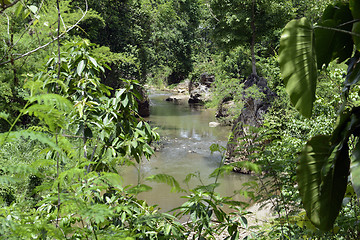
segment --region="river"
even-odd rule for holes
[[[144,182],[145,178],[151,175],[165,173],[173,176],[185,189],[186,185],[183,181],[188,173],[199,173],[202,179],[203,183],[208,184],[214,181],[213,177],[209,180],[208,175],[214,171],[219,165],[221,158],[220,153],[211,154],[209,147],[213,144],[218,144],[226,147],[227,138],[230,131],[229,127],[220,126],[213,128],[209,127],[209,122],[216,121],[213,110],[207,109],[200,107],[195,108],[190,106],[185,102],[168,102],[164,100],[171,94],[166,92],[150,93],[151,105],[151,116],[147,119],[150,123],[152,127],[158,127],[157,131],[162,137],[162,148],[153,155],[150,160],[144,160],[137,169],[134,167],[129,167],[122,172],[125,184],[136,184],[139,178],[141,183],[149,185],[153,188],[151,191],[139,194],[138,198],[145,200],[152,205],[158,205],[163,211],[167,211],[181,205],[185,200],[181,197],[185,193],[170,193],[170,187],[162,183]],[[220,179],[220,186],[215,190],[225,196],[232,196],[235,191],[242,188],[242,184],[250,179],[251,176],[234,173],[230,173]],[[201,183],[197,180],[193,179],[190,187],[193,187]],[[240,196],[236,196],[235,200],[246,201],[246,199]]]

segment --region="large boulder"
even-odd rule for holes
[[[212,84],[215,80],[215,77],[212,75],[207,74],[209,73],[203,73],[202,75],[201,73],[200,79],[200,83],[203,85],[208,86],[206,87],[210,88]]]
[[[233,123],[232,132],[232,137],[229,141],[227,145],[227,158],[225,163],[237,162],[238,161],[247,160],[247,156],[252,152],[247,150],[251,148],[252,142],[251,137],[248,136],[252,134],[250,131],[250,126],[255,127],[261,126],[264,114],[265,114],[271,105],[271,101],[272,102],[276,96],[267,86],[267,80],[256,75],[252,75],[244,82],[244,91],[243,95],[244,107],[241,112],[241,113]],[[257,97],[253,95],[248,93],[245,90],[253,86],[255,85],[258,90],[261,94],[261,97]],[[239,172],[248,173],[248,170],[238,169],[235,168],[234,170]]]
[[[189,84],[189,91],[190,97],[188,102],[191,104],[203,104],[211,100],[211,94],[210,89],[212,84],[215,80],[214,76],[203,73],[200,77],[200,81],[195,83],[191,81]]]
[[[227,96],[223,98],[218,107],[216,111],[215,116],[223,125],[232,125],[234,119],[236,115],[236,110],[235,112],[236,106],[232,96]]]

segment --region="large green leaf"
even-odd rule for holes
[[[353,51],[353,43],[351,35],[343,32],[337,31],[334,29],[338,29],[346,31],[351,31],[352,25],[347,23],[351,22],[353,19],[349,7],[349,3],[338,3],[335,5],[329,5],[324,12],[321,21],[315,27],[315,45],[317,60],[317,65],[319,69],[323,66],[323,64],[327,65],[333,60],[338,59],[338,62],[342,62],[350,58]]]
[[[351,173],[351,179],[354,190],[359,198],[360,198],[360,140],[356,145],[356,146],[352,153]]]
[[[342,201],[346,190],[350,164],[347,141],[341,143],[335,147],[331,146],[329,136],[316,136],[307,143],[301,155],[297,171],[297,178],[299,186],[299,190],[302,201],[308,217],[315,226],[322,230],[326,231],[331,229],[336,218],[341,208]]]
[[[317,63],[317,67],[320,68],[324,65],[322,64],[328,65],[332,59],[333,53],[332,51],[329,51],[329,49],[333,49],[334,40],[335,36],[335,31],[333,31],[323,28],[316,28],[315,31],[316,39],[315,46],[316,44]],[[331,27],[335,28],[336,24],[334,20],[330,19],[329,20],[323,21],[321,25],[323,27]]]
[[[351,134],[358,136],[358,130],[360,126],[360,107],[355,107],[348,111],[344,111],[340,113],[336,122],[335,128],[332,134],[330,141],[333,146],[335,146],[347,140]]]
[[[358,64],[358,63],[360,59],[360,55],[358,52],[347,62],[348,66],[347,75],[345,80],[343,89],[342,91],[345,96],[345,99],[347,99],[349,93],[352,86],[356,85],[360,80],[360,64]]]
[[[358,141],[352,151],[351,174],[351,179],[354,190],[359,198],[360,196],[360,141]],[[351,112],[351,114],[349,117],[348,123],[346,127],[343,131],[347,130],[353,134],[359,137],[360,133],[360,108],[358,107],[354,107]]]
[[[309,118],[311,115],[315,94],[317,75],[315,45],[313,30],[312,26],[306,18],[299,19],[290,21],[285,27],[280,40],[280,47],[279,60],[282,77],[286,86],[286,90],[290,96],[290,100],[297,110],[304,116]]]
[[[350,0],[349,3],[351,12],[354,19],[359,20],[360,20],[360,0]],[[352,31],[355,33],[360,34],[360,22],[355,22],[353,25]],[[357,50],[360,50],[360,37],[356,36],[352,36]]]
[[[334,145],[347,141],[351,135],[360,137],[360,107],[354,107],[348,112],[342,112],[339,117],[336,124],[335,130],[334,130],[330,141]],[[357,141],[356,146],[352,149],[351,164],[351,178],[353,187],[359,198],[360,194],[360,141]]]

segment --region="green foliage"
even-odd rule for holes
[[[358,69],[353,63],[359,59],[357,51],[348,62],[348,69],[342,94],[344,101],[340,109],[336,126],[330,136],[316,136],[307,143],[301,155],[297,173],[300,194],[308,217],[313,224],[320,229],[326,231],[331,229],[339,213],[347,186],[351,161],[358,162],[357,150],[358,124],[359,115],[357,106],[350,105],[348,99],[350,90],[359,81]],[[339,4],[335,6],[330,6],[325,10],[321,21],[317,27],[321,30],[315,31],[315,47],[313,37],[304,39],[302,30],[304,19],[291,21],[283,33],[284,39],[281,44],[280,66],[285,77],[285,83],[293,103],[304,116],[310,117],[315,94],[315,88],[317,80],[315,69],[316,63],[313,59],[319,58],[318,68],[328,64],[331,60],[336,59],[342,62],[350,58],[354,43],[349,35],[343,34],[350,31],[344,32],[344,24],[346,30],[351,29],[354,16],[349,15],[350,11],[348,4]],[[305,46],[305,52],[312,53],[301,61],[297,61],[298,56],[304,56],[302,47],[290,52],[285,51],[291,49],[290,42],[294,45]],[[307,36],[312,36],[313,32],[311,25],[307,22],[306,26]],[[304,93],[301,97],[311,98],[303,102],[297,100],[300,93],[299,88]],[[303,70],[303,65],[308,68],[304,71],[297,71],[298,67]],[[296,75],[292,80],[288,81],[287,76]],[[310,71],[314,71],[310,78],[308,78]]]
[[[309,22],[304,18],[297,20],[293,20],[287,24],[281,37],[279,59],[280,66],[287,92],[289,93],[292,104],[306,117],[310,117],[315,98],[316,80],[317,76],[314,38],[312,28]]]
[[[252,19],[252,6],[253,2],[252,0],[242,1],[232,1],[214,0],[210,2],[214,17],[213,22],[216,22],[215,26],[214,37],[217,42],[223,47],[232,48],[244,43],[248,45],[250,44],[252,35],[251,23]],[[256,30],[256,34],[259,42],[263,42],[269,45],[270,43],[269,49],[277,41],[275,36],[273,35],[276,31],[277,27],[281,29],[290,16],[291,12],[291,3],[288,1],[270,1],[256,0],[255,3],[254,19]]]
[[[169,175],[165,174],[156,174],[158,175],[153,175],[146,178],[147,181],[152,181],[157,182],[164,183],[168,184],[171,188],[171,191],[175,191],[179,192],[184,191],[180,186],[178,182],[175,179],[175,178]]]
[[[115,171],[115,165],[131,157],[139,162],[143,155],[150,156],[154,151],[148,146],[149,142],[158,138],[157,134],[152,131],[148,123],[138,120],[136,115],[137,107],[134,97],[140,97],[133,87],[137,82],[125,81],[125,87],[116,91],[113,97],[107,97],[110,93],[108,87],[100,83],[99,75],[104,69],[88,51],[91,46],[87,41],[70,43],[65,47],[69,51],[61,57],[60,74],[57,78],[57,57],[52,58],[48,61],[46,70],[27,83],[28,93],[27,102],[20,114],[36,116],[39,125],[22,131],[11,131],[0,136],[1,148],[24,138],[41,145],[41,154],[30,161],[31,167],[18,167],[14,169],[5,164],[3,167],[2,184],[5,190],[2,195],[9,205],[12,201],[17,202],[2,210],[2,236],[8,238],[28,238],[32,236],[47,238],[62,238],[70,235],[74,238],[88,236],[100,237],[105,236],[124,237],[153,237],[181,235],[182,225],[171,224],[174,218],[157,213],[154,208],[134,199],[120,188],[120,175],[108,172]],[[39,200],[35,208],[18,198],[14,201],[11,189],[23,179],[24,175],[29,177],[29,195]],[[74,150],[73,144],[79,147]],[[6,216],[7,221],[3,221]],[[74,216],[75,211],[78,215]]]
[[[303,151],[297,171],[297,175],[298,179],[302,179],[299,183],[299,190],[304,203],[304,208],[308,211],[308,216],[311,220],[313,224],[323,230],[330,230],[340,210],[347,183],[347,177],[350,165],[350,160],[347,153],[349,150],[346,145],[340,146],[336,149],[332,150],[328,136],[316,136],[308,142]],[[334,170],[330,171],[322,170],[325,168],[333,168],[327,165],[333,161],[334,161]],[[334,155],[335,160],[330,159],[330,155]]]
[[[58,16],[55,1],[17,1],[17,3],[0,15],[0,38],[4,40],[0,44],[1,53],[0,58],[0,92],[0,108],[10,115],[10,120],[14,120],[26,102],[26,93],[23,89],[23,85],[36,74],[46,61],[48,54],[56,48],[51,44],[56,36],[56,24]],[[82,11],[78,8],[71,11],[69,7],[70,1],[61,1],[60,6],[62,10],[62,18],[63,20],[61,25],[60,34],[70,29],[73,24],[81,17]],[[23,116],[17,124],[29,124],[33,119],[28,116]],[[10,129],[2,125],[4,131]]]
[[[226,229],[230,236],[238,237],[238,226],[246,227],[246,218],[235,214],[225,214],[221,205],[239,206],[243,203],[234,201],[229,197],[221,197],[214,192],[219,173],[215,173],[216,183],[205,186],[199,186],[188,198],[188,204],[178,209],[178,216],[186,216],[190,210],[196,217],[194,224],[188,223],[186,229],[174,216],[159,212],[155,206],[148,206],[146,202],[135,199],[138,193],[152,189],[143,183],[132,187],[122,187],[122,177],[117,172],[119,165],[135,161],[139,163],[144,156],[149,157],[153,152],[150,146],[150,142],[158,139],[158,134],[153,131],[148,123],[138,117],[135,97],[141,98],[136,90],[137,81],[122,79],[123,87],[114,91],[102,83],[99,77],[106,67],[92,54],[94,46],[86,40],[75,42],[68,42],[62,46],[61,61],[56,56],[50,57],[44,70],[26,82],[25,97],[26,103],[18,116],[32,115],[37,124],[20,130],[14,128],[19,117],[13,122],[7,119],[6,113],[1,115],[11,126],[10,131],[0,134],[0,140],[2,165],[0,178],[2,206],[0,213],[0,236],[9,239],[25,239],[29,238],[58,239],[64,238],[75,239],[89,238],[100,239],[186,239],[190,231],[199,230],[199,236],[212,236]],[[147,181],[163,182],[171,186],[174,191],[185,191],[173,177],[164,174],[147,177]],[[26,157],[20,155],[19,147],[25,147],[27,143],[32,143],[26,151]],[[216,216],[222,223],[214,226],[212,216]],[[213,147],[212,151],[221,151],[219,147]],[[16,167],[11,166],[17,161]]]
[[[335,2],[332,0],[325,0],[316,2],[307,0],[292,0],[292,5],[294,14],[295,14],[294,18],[300,18],[305,17],[313,22],[315,22],[319,21],[325,8],[330,4],[332,4]]]
[[[358,234],[358,200],[354,194],[359,192],[358,135],[359,76],[358,53],[350,59],[348,71],[334,64],[333,60],[345,61],[352,56],[353,43],[358,50],[358,1],[352,0],[329,6],[320,19],[320,14],[330,1],[270,1],[256,0],[254,17],[251,12],[252,1],[161,1],[153,2],[146,0],[124,1],[88,1],[90,9],[81,23],[62,39],[60,61],[55,53],[48,57],[58,46],[50,45],[44,50],[4,65],[2,63],[52,41],[57,34],[57,12],[55,1],[20,1],[0,14],[0,51],[0,157],[0,237],[8,239],[199,239],[213,239],[224,233],[227,239],[240,239],[240,230],[249,228],[243,202],[233,201],[231,197],[222,197],[215,192],[220,176],[229,172],[234,166],[264,173],[257,184],[248,182],[249,191],[238,191],[252,197],[256,184],[262,185],[262,192],[258,197],[272,202],[277,216],[271,225],[261,226],[255,235],[257,239],[304,238],[321,239],[356,238]],[[216,76],[213,106],[227,98],[232,98],[237,106],[232,108],[237,115],[243,107],[243,95],[259,96],[256,87],[243,91],[242,84],[251,71],[251,53],[248,47],[253,31],[251,24],[253,16],[259,45],[255,45],[256,59],[259,63],[259,73],[267,78],[269,86],[278,95],[269,114],[264,118],[264,128],[254,130],[253,138],[247,136],[244,140],[254,143],[245,150],[250,153],[247,161],[219,167],[209,176],[215,179],[213,183],[186,190],[171,176],[164,174],[150,176],[145,180],[168,184],[173,191],[185,193],[186,202],[175,210],[175,217],[137,199],[137,194],[152,189],[145,184],[123,187],[118,170],[123,164],[135,165],[153,153],[150,143],[159,137],[144,120],[138,116],[136,99],[141,97],[136,90],[149,79],[160,84],[177,82],[189,77],[194,83],[204,71]],[[282,38],[280,53],[281,72],[289,77],[287,88],[295,105],[311,118],[304,118],[290,107],[280,77],[279,65],[275,61],[280,30],[289,17],[294,15],[298,18],[304,16],[319,22],[314,26],[304,20],[297,20],[303,28],[289,24],[285,29],[290,35],[302,33],[306,38]],[[85,7],[83,1],[60,1],[61,17],[60,33],[67,31],[78,19]],[[347,168],[350,163],[353,189],[346,184]],[[311,137],[300,157],[300,166],[296,175],[297,154]],[[332,132],[337,110],[342,114],[336,129]],[[307,215],[301,210],[300,195],[304,200],[305,210],[312,209]],[[331,228],[333,232],[320,232],[310,221],[325,229]],[[289,63],[289,58],[302,62],[302,68],[293,75],[300,63]],[[186,184],[194,177],[201,181],[199,174],[190,174],[186,179]],[[224,152],[219,146],[212,146],[210,150]],[[318,150],[324,148],[328,151],[319,157]],[[232,207],[232,213],[227,213],[223,206]],[[179,223],[179,217],[190,221]],[[354,33],[337,32],[333,28]],[[90,39],[80,41],[78,36]],[[300,72],[309,78],[299,77]],[[296,187],[296,179],[299,183],[299,192]],[[332,223],[339,212],[333,228]],[[342,85],[344,73],[347,77]],[[320,134],[327,136],[313,137]]]
[[[351,57],[353,51],[353,47],[352,40],[350,35],[343,32],[334,31],[327,28],[335,28],[340,25],[342,27],[338,28],[344,31],[351,31],[351,24],[346,24],[352,20],[352,18],[348,3],[337,3],[335,6],[331,5],[325,9],[324,13],[321,20],[315,29],[316,41],[316,47],[317,67],[320,68],[325,64],[327,66],[332,60],[338,59],[338,62],[342,62]]]
[[[176,215],[177,216],[183,219],[188,218],[186,225],[191,232],[189,235],[190,239],[215,239],[215,237],[226,231],[226,239],[239,239],[240,228],[248,228],[246,216],[246,213],[241,210],[247,203],[235,201],[230,197],[222,197],[214,191],[219,185],[218,180],[220,176],[230,168],[227,166],[223,166],[225,148],[213,143],[210,148],[211,152],[219,152],[223,154],[223,157],[219,164],[219,167],[209,176],[215,178],[214,182],[208,185],[200,185],[190,190],[187,196],[183,196],[187,201],[179,207],[172,210],[173,211],[178,211]],[[202,184],[200,174],[188,174],[184,180],[187,185],[191,178],[198,178]],[[233,210],[229,214],[224,211],[224,206],[226,206]],[[245,191],[242,193],[245,194],[249,192]]]
[[[358,20],[360,19],[359,2],[359,1],[354,0],[350,0],[349,2],[350,6],[349,7],[351,11],[353,18]],[[352,35],[353,40],[357,50],[360,50],[360,37],[355,35]],[[359,22],[355,22],[354,24],[353,22],[352,32],[356,34],[359,34],[360,32],[360,26]]]

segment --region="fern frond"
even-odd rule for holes
[[[11,142],[16,140],[22,137],[27,138],[38,141],[50,147],[50,149],[59,153],[65,155],[63,149],[60,148],[56,143],[55,139],[54,139],[49,135],[45,133],[39,132],[30,131],[26,130],[21,130],[23,131],[17,131],[8,133],[4,133],[0,134],[0,143],[6,139],[7,142]]]
[[[146,180],[155,182],[160,183],[164,183],[170,186],[172,192],[186,192],[185,190],[181,188],[179,184],[173,176],[166,174],[155,174],[157,175],[153,175],[146,178]]]
[[[104,172],[101,177],[104,181],[105,182],[111,186],[121,186],[121,185],[123,181],[122,177],[119,174],[115,173],[108,172]]]
[[[58,145],[66,154],[66,155],[69,159],[73,159],[77,157],[77,150],[74,150],[73,147],[74,147],[73,143],[69,141],[69,139],[63,136],[59,135],[58,136]]]
[[[73,107],[72,103],[69,100],[62,96],[61,95],[49,93],[50,94],[42,94],[31,97],[29,99],[30,102],[37,102],[38,104],[47,105],[55,107],[60,110],[66,112],[71,111]]]
[[[7,186],[18,183],[20,180],[14,177],[6,175],[1,175],[0,178],[0,186]]]
[[[37,173],[37,169],[36,169],[31,166],[23,164],[19,165],[16,165],[8,166],[2,169],[9,174],[13,174],[18,175],[16,174],[24,175],[35,174]]]
[[[45,93],[45,89],[43,89],[43,81],[40,80],[41,76],[42,75],[39,75],[35,77],[37,77],[40,78],[36,80],[26,81],[23,87],[25,88],[23,89],[28,89],[30,91],[30,95],[32,96],[36,94],[38,94]]]
[[[194,178],[198,178],[199,177],[199,173],[190,173],[188,174],[187,174],[184,180],[184,184],[185,183],[188,185],[191,179]]]
[[[260,173],[261,172],[261,168],[258,164],[248,161],[242,161],[238,162],[232,163],[229,165],[235,167],[240,168],[244,168],[244,169],[252,171],[256,173]]]
[[[233,171],[234,167],[235,166],[228,165],[224,165],[220,167],[215,169],[209,176],[211,178],[215,178],[219,176],[222,176],[229,173]]]
[[[50,159],[38,159],[31,164],[32,167],[38,169],[36,168],[41,168],[55,166],[56,162],[54,160]]]
[[[31,126],[26,130],[31,131],[37,132],[41,132],[45,133],[50,131],[49,130],[47,127],[43,126]]]
[[[23,111],[24,113],[29,115],[32,116],[32,115],[37,117],[44,122],[48,126],[51,131],[55,131],[56,127],[63,128],[66,126],[66,122],[64,114],[64,112],[60,111],[49,105],[46,105],[34,104]]]
[[[85,176],[86,172],[86,170],[84,169],[75,168],[71,168],[71,169],[61,172],[58,178],[54,181],[53,188],[56,189],[59,183],[61,187],[62,186],[67,183],[70,184],[72,183],[73,179],[81,179]]]
[[[60,80],[59,80],[56,78],[46,78],[43,83],[43,87],[45,88],[49,85],[52,84],[56,84],[62,91],[66,93],[67,92],[69,88],[65,83],[64,81]]]

